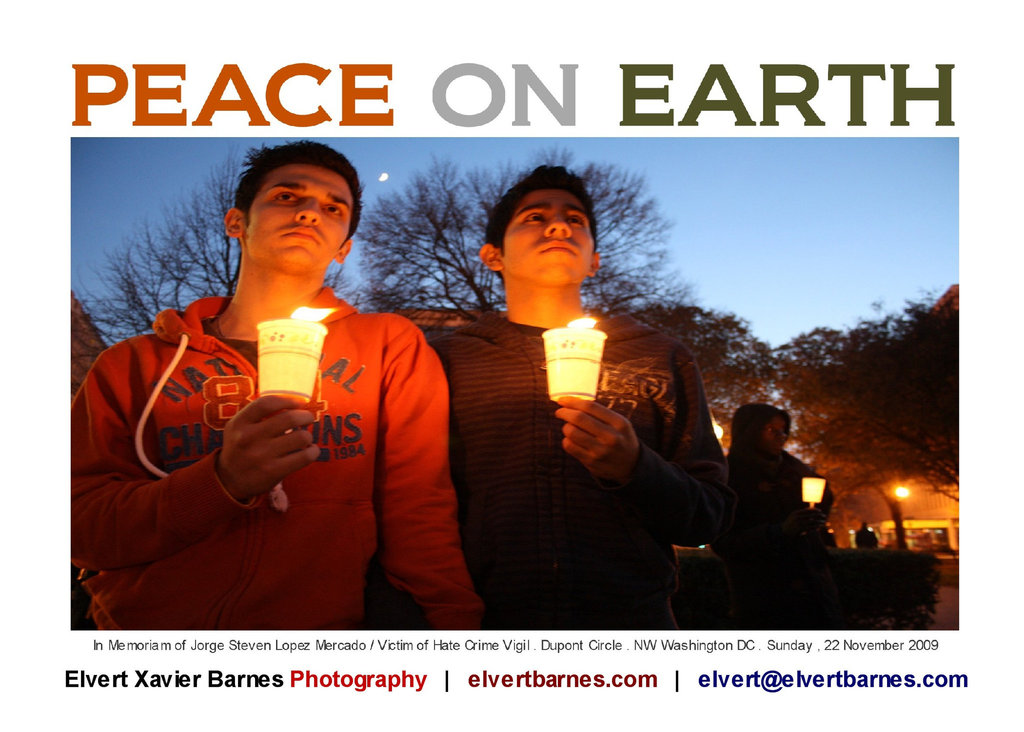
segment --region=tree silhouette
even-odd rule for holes
[[[958,310],[955,305],[934,306],[920,302],[909,303],[902,312],[865,321],[846,331],[821,328],[798,337],[779,349],[779,388],[793,414],[799,414],[797,444],[832,480],[838,479],[848,490],[860,490],[909,481],[919,482],[958,501],[959,471],[958,435],[959,413],[958,372],[959,338]]]

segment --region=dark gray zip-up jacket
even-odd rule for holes
[[[451,398],[451,457],[467,564],[486,609],[484,628],[561,629],[673,628],[668,602],[676,586],[673,545],[706,545],[729,527],[736,498],[727,485],[726,461],[713,432],[698,368],[688,348],[625,315],[598,324],[607,334],[597,401],[629,418],[641,443],[641,458],[629,482],[620,486],[600,482],[561,448],[563,422],[553,416],[558,406],[548,398],[541,329],[524,329],[495,314],[486,314],[474,324],[433,341],[449,379]]]

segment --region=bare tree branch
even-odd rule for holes
[[[523,169],[509,165],[461,172],[453,162],[435,159],[429,169],[416,175],[403,190],[378,200],[365,215],[360,232],[364,247],[364,269],[368,278],[370,307],[381,310],[446,310],[473,317],[478,313],[502,309],[504,302],[500,276],[485,267],[478,257],[488,216],[504,192],[537,163],[572,166],[571,154],[551,149]],[[610,164],[591,163],[575,171],[585,180],[594,201],[602,266],[596,276],[587,280],[583,292],[586,306],[597,314],[629,312],[650,303],[683,297],[688,290],[669,269],[666,243],[669,224],[650,195],[644,177]]]

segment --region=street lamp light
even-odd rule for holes
[[[906,541],[905,529],[903,525],[902,506],[902,501],[910,495],[910,490],[903,486],[897,486],[894,490],[895,501],[891,503],[895,527],[897,548],[906,550],[908,547]]]

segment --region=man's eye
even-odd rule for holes
[[[567,218],[571,224],[578,225],[586,225],[586,221],[585,217],[578,215],[571,215]]]
[[[282,191],[275,196],[276,200],[287,201],[293,200],[296,197],[290,192],[286,191]]]
[[[534,212],[527,215],[524,219],[526,221],[539,221],[543,220],[542,214]]]
[[[341,206],[335,205],[327,205],[324,210],[333,215],[338,215],[342,214],[344,210]]]

